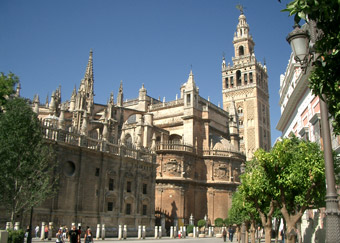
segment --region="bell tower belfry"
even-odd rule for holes
[[[255,44],[249,32],[249,26],[243,13],[243,9],[239,9],[241,10],[233,40],[234,50],[234,57],[232,57],[232,65],[227,65],[224,56],[222,63],[222,83],[223,109],[229,111],[234,105],[236,109],[240,136],[240,148],[246,155],[248,160],[252,158],[253,154],[258,148],[262,148],[266,150],[270,150],[271,142],[269,106],[268,79],[266,64],[262,65],[256,58],[254,52],[254,48]]]

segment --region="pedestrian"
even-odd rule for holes
[[[35,237],[38,238],[38,235],[40,228],[38,224],[35,228]]]
[[[81,243],[81,234],[82,230],[81,232],[81,226],[79,226],[78,231],[79,236],[78,243]]]
[[[79,236],[79,232],[80,231],[76,230],[76,228],[74,224],[69,232],[69,242],[72,243],[77,243],[79,242],[80,234]]]
[[[67,238],[67,228],[68,227],[64,226],[62,228],[62,236],[64,240],[64,242]]]
[[[229,231],[228,229],[229,234],[229,238],[230,242],[233,242],[233,239],[234,231],[232,227],[229,227]]]
[[[86,231],[84,238],[85,243],[93,243],[93,235],[91,229],[92,228],[88,228]]]
[[[56,234],[56,243],[64,243],[63,234],[62,236],[63,232],[62,234],[62,228],[59,228],[58,232]]]
[[[282,240],[281,242],[284,243],[285,242],[285,238],[284,229],[282,229],[280,233]]]
[[[27,238],[30,230],[30,228],[31,227],[27,226],[25,234],[26,239]]]
[[[222,234],[223,238],[223,241],[226,242],[226,237],[227,233],[224,227],[223,230]]]
[[[47,239],[48,238],[48,234],[49,228],[48,230],[48,225],[45,225],[44,232],[44,238]]]

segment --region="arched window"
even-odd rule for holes
[[[237,86],[241,86],[242,85],[241,78],[241,71],[239,70],[236,72]]]
[[[171,136],[170,134],[169,140],[171,143],[176,144],[180,144],[182,140],[182,137],[181,136],[176,134],[172,134]]]
[[[243,46],[239,46],[239,56],[243,56],[244,54],[244,47]]]

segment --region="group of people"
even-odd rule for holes
[[[231,243],[233,240],[234,233],[234,229],[231,227],[229,227],[228,229],[228,233],[224,227],[223,230],[222,234],[223,238],[223,241],[226,242],[226,241],[227,233],[230,241]]]
[[[82,231],[81,230],[81,225],[77,230],[75,225],[73,225],[70,231],[68,230],[67,226],[61,226],[56,234],[56,243],[63,243],[67,241],[67,240],[71,243],[81,243],[81,235]],[[84,243],[93,243],[93,235],[90,227],[87,227],[87,228],[84,235]],[[49,230],[48,226],[46,225],[44,229],[44,239],[47,239]],[[35,237],[38,238],[39,236],[40,228],[38,224],[35,228]]]
[[[65,228],[59,228],[59,229],[56,235],[56,243],[64,243],[66,239],[68,239],[70,243],[81,243],[81,235],[82,231],[81,230],[81,225],[77,230],[75,225],[73,225],[70,231],[64,231]],[[91,229],[92,228],[87,227],[86,232],[85,230],[84,241],[86,243],[93,243],[93,235]]]

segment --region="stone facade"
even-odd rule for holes
[[[232,59],[234,65],[226,64],[224,57],[222,64],[222,82],[223,108],[231,114],[236,114],[236,118],[239,126],[240,142],[241,151],[245,152],[248,160],[259,147],[269,151],[271,144],[270,118],[269,107],[268,79],[266,66],[257,61],[254,52],[254,48],[255,44],[249,32],[249,27],[246,21],[245,15],[241,13],[233,41],[235,55]]]
[[[150,229],[155,225],[161,225],[161,218],[165,219],[165,225],[167,229],[174,224],[181,225],[188,224],[190,215],[194,216],[195,220],[203,219],[205,214],[213,225],[216,218],[226,218],[230,207],[232,194],[240,183],[240,168],[246,157],[240,150],[239,141],[239,133],[236,113],[230,114],[199,95],[192,70],[187,81],[180,87],[181,95],[175,100],[168,102],[157,100],[147,95],[147,91],[143,84],[139,92],[137,99],[123,101],[123,82],[119,88],[116,103],[112,92],[107,104],[94,104],[93,54],[91,50],[84,79],[82,79],[78,90],[74,89],[69,101],[61,102],[61,87],[56,90],[45,104],[41,104],[37,95],[32,101],[32,108],[41,120],[45,142],[52,145],[56,152],[60,178],[60,187],[56,196],[34,209],[33,225],[39,222],[52,222],[56,225],[69,225],[73,222],[88,226],[94,229],[98,223],[105,224],[107,234],[116,235],[118,225],[125,225],[136,230],[139,225],[145,225]],[[22,224],[27,224],[27,217]]]

